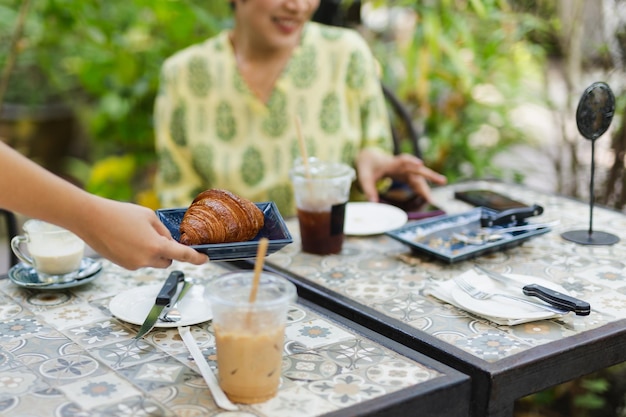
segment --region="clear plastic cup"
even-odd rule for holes
[[[343,245],[344,237],[345,207],[349,199],[351,185],[356,176],[355,170],[347,164],[323,161],[316,158],[309,158],[307,166],[299,158],[290,173],[293,186],[299,224],[302,248],[304,252],[322,255],[340,253]]]
[[[206,294],[211,305],[216,342],[219,384],[231,401],[249,404],[267,401],[276,395],[280,382],[285,327],[288,307],[297,299],[296,287],[286,279],[274,274],[263,272],[260,277],[257,295],[253,304],[249,300],[253,282],[253,271],[240,271],[226,274],[209,283]]]

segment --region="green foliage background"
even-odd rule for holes
[[[32,0],[20,59],[7,100],[44,101],[50,96],[68,103],[79,114],[91,145],[91,156],[87,167],[76,172],[89,191],[121,200],[138,200],[137,194],[151,185],[144,180],[155,164],[153,143],[152,114],[160,66],[165,58],[185,46],[203,40],[232,23],[228,1],[170,0]],[[423,127],[422,145],[426,162],[453,181],[466,177],[501,176],[491,165],[491,160],[501,150],[526,139],[510,120],[510,110],[518,103],[529,100],[527,80],[538,75],[542,57],[541,50],[525,39],[534,22],[531,17],[518,13],[504,0],[398,0],[393,2],[372,0],[364,2],[376,7],[404,7],[415,12],[416,25],[406,42],[400,42],[383,32],[364,32],[381,64],[384,79],[413,110],[416,122]],[[0,40],[4,41],[13,27],[21,0],[0,0]],[[28,79],[19,75],[34,68],[43,82],[36,85],[19,82]],[[480,91],[490,92],[491,97],[485,97]]]
[[[74,172],[91,192],[122,200],[136,200],[137,187],[145,186],[135,184],[155,162],[153,142],[152,115],[154,99],[158,86],[159,68],[164,59],[179,49],[213,35],[230,23],[230,10],[227,1],[125,0],[33,0],[31,4],[24,32],[18,64],[13,73],[5,101],[38,104],[52,100],[65,102],[77,112],[91,142],[91,169]],[[0,0],[0,44],[7,45],[16,21],[21,0]],[[6,55],[3,51],[0,55],[0,69]],[[44,82],[33,83],[34,78]]]
[[[512,118],[512,110],[523,103],[536,102],[542,98],[536,91],[543,74],[544,48],[529,40],[529,33],[536,33],[543,23],[533,16],[515,9],[508,1],[496,0],[453,1],[449,0],[416,2],[407,0],[393,2],[415,11],[416,29],[406,42],[384,41],[374,42],[373,47],[384,66],[384,78],[414,110],[416,120],[422,123],[424,137],[422,143],[426,160],[435,169],[446,174],[451,182],[469,177],[503,176],[491,163],[495,155],[512,145],[530,140]],[[522,179],[524,173],[518,173],[517,179]]]

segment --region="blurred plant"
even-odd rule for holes
[[[42,19],[38,14],[37,2],[6,0],[0,0],[0,44],[3,48],[0,58],[0,68],[2,68],[2,96],[3,102],[17,103],[28,106],[35,106],[53,102],[57,103],[61,101],[62,92],[68,90],[70,83],[65,73],[60,71],[53,64],[48,68],[50,51],[46,49],[40,49],[40,45],[45,44],[46,36]],[[46,75],[48,71],[55,76],[50,78]]]
[[[98,183],[98,164],[109,164],[107,157],[129,155],[134,159],[134,170],[127,183],[133,185],[133,197],[150,186],[149,175],[155,162],[152,117],[154,99],[158,86],[159,68],[165,58],[183,47],[207,38],[230,24],[229,2],[128,0],[124,2],[103,2],[96,0],[40,0],[32,4],[25,31],[22,59],[30,58],[42,73],[45,86],[54,87],[55,93],[75,109],[86,127],[92,151],[93,178],[82,178],[89,190],[117,198],[130,195],[125,191],[115,192],[115,187]],[[384,79],[412,108],[416,117],[423,125],[424,136],[421,142],[425,158],[432,167],[446,174],[451,181],[470,176],[497,175],[490,165],[491,158],[501,150],[525,138],[510,120],[511,109],[528,98],[528,80],[536,77],[543,56],[541,50],[524,41],[524,36],[536,22],[514,13],[505,0],[425,1],[397,0],[392,3],[373,0],[363,2],[365,6],[400,8],[413,14],[415,26],[394,24],[406,31],[390,40],[384,32],[367,38],[382,65]],[[20,0],[0,0],[0,27],[15,20]],[[17,75],[15,82],[28,79]],[[77,170],[84,176],[89,170]]]
[[[621,411],[624,407],[624,365],[617,365],[603,370],[556,386],[521,399],[516,402],[515,416],[586,417],[595,417],[622,416]]]
[[[544,24],[529,31],[528,38],[546,51],[550,58],[549,68],[550,76],[546,77],[545,94],[545,106],[553,116],[553,124],[556,128],[552,146],[543,149],[552,164],[556,192],[576,198],[589,199],[591,142],[583,139],[576,128],[575,116],[578,103],[585,88],[593,82],[602,80],[622,91],[615,91],[617,106],[613,126],[606,136],[612,136],[610,150],[600,144],[596,158],[599,163],[596,181],[596,197],[599,202],[622,210],[626,203],[626,180],[623,176],[625,143],[623,86],[624,52],[623,34],[626,28],[624,11],[612,0],[511,0],[517,9],[536,15]],[[604,138],[600,143],[609,142]],[[555,91],[554,85],[560,86]]]
[[[110,196],[119,200],[131,200],[135,194],[132,185],[133,176],[136,170],[136,162],[134,157],[129,154],[121,156],[109,156],[99,160],[92,168],[88,182],[85,184],[86,188],[96,194]]]
[[[28,100],[44,99],[39,92],[49,89],[60,100],[72,106],[82,121],[90,141],[94,166],[90,177],[82,178],[88,190],[108,197],[130,199],[139,191],[134,185],[150,183],[143,177],[150,173],[155,160],[152,120],[153,103],[158,87],[159,68],[165,58],[184,47],[207,38],[229,24],[230,12],[228,1],[208,2],[202,0],[170,1],[133,0],[105,2],[97,0],[40,0],[33,3],[26,22],[19,61],[11,81],[14,85],[7,94],[7,100],[15,98],[20,94]],[[127,185],[133,189],[130,193],[123,187],[117,189],[100,176],[100,164],[105,165],[104,171],[108,173],[111,155],[123,156],[122,160],[133,158],[132,173],[127,172]],[[21,0],[0,0],[0,27],[12,28]],[[22,69],[27,66],[40,75],[42,83],[32,89],[32,78],[26,77]],[[0,39],[4,32],[0,28]]]
[[[30,0],[23,0],[18,13],[15,15],[14,24],[11,30],[1,34],[3,43],[9,45],[5,54],[3,65],[1,66],[0,77],[0,113],[2,112],[2,108],[4,101],[4,97],[15,62],[19,53],[20,45],[19,45],[22,35],[28,10],[30,6]],[[6,16],[6,13],[0,13],[0,17]],[[5,23],[5,28],[9,25]]]
[[[491,165],[492,157],[513,144],[528,140],[512,119],[513,109],[520,104],[535,100],[532,88],[533,79],[539,85],[542,78],[541,67],[544,55],[542,49],[525,40],[528,30],[541,22],[531,16],[515,13],[505,0],[423,1],[398,0],[391,3],[373,0],[368,5],[373,7],[402,8],[406,12],[413,14],[414,23],[407,32],[390,37],[386,34],[373,43],[374,52],[383,65],[384,80],[412,107],[416,120],[421,121],[423,132],[421,143],[425,159],[431,167],[446,174],[451,182],[468,177],[501,176]],[[522,179],[523,173],[512,173],[514,179]],[[399,27],[396,19],[393,25]]]

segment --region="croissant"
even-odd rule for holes
[[[248,241],[255,237],[264,225],[264,214],[254,203],[225,190],[217,189],[209,189],[197,195],[185,213],[180,225],[180,242],[187,245],[196,245]]]

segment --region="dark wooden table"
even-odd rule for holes
[[[436,203],[450,214],[467,211],[472,207],[453,198],[454,189],[477,187],[494,189],[529,204],[537,203],[545,208],[544,214],[530,220],[534,222],[561,221],[550,233],[535,237],[516,247],[453,264],[449,264],[410,250],[407,246],[384,235],[347,238],[341,255],[319,256],[301,253],[297,220],[289,219],[287,223],[295,239],[293,244],[267,258],[266,267],[285,276],[298,285],[301,296],[407,346],[472,376],[472,416],[512,417],[516,399],[626,360],[626,214],[596,207],[594,211],[594,229],[618,234],[622,240],[613,246],[584,246],[561,239],[560,232],[588,228],[589,216],[588,203],[539,192],[515,185],[484,182],[448,186],[434,190]],[[496,324],[427,295],[424,291],[434,283],[446,281],[472,268],[474,262],[499,272],[529,275],[558,283],[573,295],[591,302],[592,312],[589,316],[566,315],[562,317],[511,326]]]
[[[18,286],[5,276],[0,278],[0,413],[3,417],[148,415],[153,416],[202,416],[231,415],[216,406],[206,385],[175,328],[155,328],[141,340],[133,339],[139,326],[114,318],[109,309],[109,301],[118,294],[145,286],[160,286],[171,270],[178,269],[194,279],[199,286],[228,271],[223,264],[209,263],[200,267],[176,264],[166,270],[146,268],[136,271],[128,271],[103,260],[103,269],[91,282],[75,287],[59,289],[27,289]],[[290,308],[284,350],[281,386],[276,397],[264,403],[240,407],[240,415],[269,416],[401,416],[417,412],[421,415],[446,417],[469,416],[470,377],[302,298]],[[215,339],[210,321],[194,324],[190,329],[211,367],[215,370]]]

